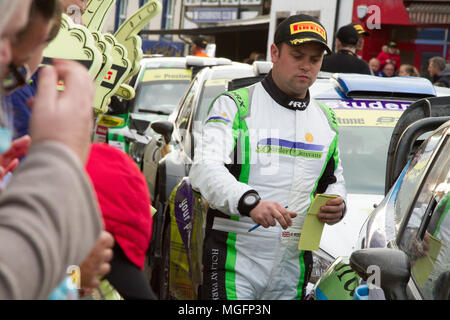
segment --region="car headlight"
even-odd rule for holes
[[[334,261],[335,259],[330,255],[321,249],[318,250],[320,251],[316,251],[312,252],[313,262],[313,266],[310,279],[310,282],[314,284],[318,281],[320,277],[324,274]]]

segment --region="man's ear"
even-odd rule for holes
[[[272,44],[270,48],[271,55],[271,59],[273,63],[275,63],[279,57],[280,52],[277,46],[278,45]]]

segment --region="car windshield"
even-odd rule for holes
[[[190,81],[185,80],[176,81],[172,80],[170,81],[157,81],[145,82],[141,84],[137,91],[134,108],[134,112],[144,112],[149,113],[170,114],[176,107],[189,86]]]

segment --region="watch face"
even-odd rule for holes
[[[244,199],[244,204],[248,206],[252,206],[251,205],[255,204],[258,199],[258,197],[254,194],[248,194]]]

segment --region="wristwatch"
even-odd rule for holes
[[[239,211],[241,215],[249,216],[252,209],[255,208],[261,199],[258,193],[254,190],[249,190],[251,191],[246,192],[241,198],[238,205],[238,211]]]

